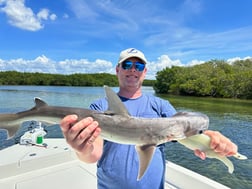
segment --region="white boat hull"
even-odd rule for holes
[[[44,142],[48,144],[48,148],[32,146],[15,145],[0,151],[0,188],[7,189],[56,189],[54,188],[67,189],[72,188],[76,189],[91,188],[89,189],[97,188],[96,183],[96,164],[87,164],[79,161],[74,152],[66,143],[64,139],[45,139]],[[228,187],[182,167],[168,161],[166,164],[166,178],[165,189],[191,189],[192,187],[195,189],[228,189]]]

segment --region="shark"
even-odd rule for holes
[[[131,116],[117,94],[108,86],[104,86],[108,104],[108,110],[101,112],[83,108],[68,107],[60,106],[51,106],[39,98],[34,98],[35,106],[28,110],[16,113],[12,113],[0,114],[0,129],[4,129],[7,130],[9,138],[13,137],[18,130],[21,124],[25,121],[38,121],[48,125],[52,125],[59,124],[64,117],[71,114],[76,114],[80,120],[86,117],[91,117],[98,122],[101,129],[101,137],[106,140],[122,144],[128,144],[135,145],[139,160],[139,168],[137,180],[140,180],[146,171],[151,160],[157,145],[171,141],[176,141],[185,140],[190,137],[199,134],[208,129],[209,123],[209,119],[207,115],[197,112],[177,112],[173,117],[151,118],[143,118]]]

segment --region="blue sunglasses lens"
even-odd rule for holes
[[[122,67],[124,70],[128,70],[132,68],[133,64],[133,62],[129,61],[125,61],[122,63]]]
[[[145,67],[145,64],[140,62],[136,62],[135,65],[136,70],[139,71],[143,71]]]
[[[125,70],[129,70],[130,69],[134,66],[132,65],[135,65],[135,69],[138,71],[140,71],[140,72],[144,70],[145,66],[145,64],[141,62],[136,62],[134,63],[130,61],[124,61],[122,64],[122,68]]]

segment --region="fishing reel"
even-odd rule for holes
[[[44,142],[43,144],[44,137],[47,133],[45,129],[42,127],[42,123],[38,121],[32,121],[29,126],[27,131],[20,137],[19,144],[22,145],[36,145],[45,146]]]

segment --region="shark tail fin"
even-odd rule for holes
[[[226,157],[217,156],[216,158],[223,162],[228,168],[228,172],[231,174],[232,174],[234,170],[234,166],[232,162]]]
[[[2,114],[0,115],[0,119],[2,122],[0,128],[1,129],[7,130],[8,134],[8,139],[13,137],[18,130],[19,129],[19,125],[16,124],[13,120],[17,119],[19,117],[15,114]],[[12,121],[14,123],[12,124],[8,124],[8,121]]]

